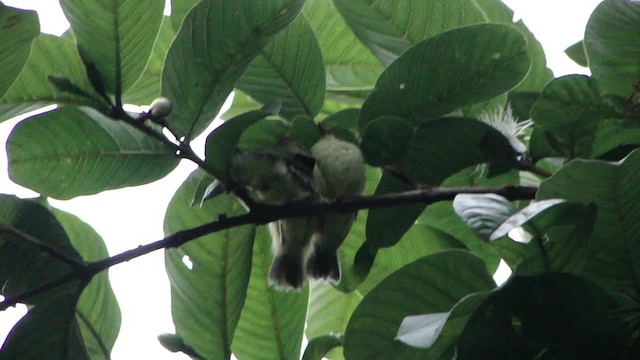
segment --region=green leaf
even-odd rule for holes
[[[121,315],[118,303],[109,281],[108,272],[104,271],[96,275],[83,290],[76,307],[76,320],[87,351],[91,359],[110,359],[110,355],[119,332],[121,323]],[[89,225],[74,215],[60,210],[51,208],[52,212],[63,227],[70,239],[73,246],[80,254],[85,261],[96,261],[109,257],[109,253],[101,236]]]
[[[389,117],[384,116],[378,118],[369,124],[365,130],[361,144],[361,148],[364,156],[367,163],[373,166],[400,165],[404,158],[408,149],[409,143],[414,131],[413,127],[401,118]]]
[[[53,103],[61,104],[70,103],[91,105],[98,108],[104,106],[102,102],[67,92],[58,91],[48,79],[52,75],[64,76],[73,84],[95,98],[99,97],[93,89],[88,79],[81,60],[74,42],[67,39],[44,34],[42,34],[34,39],[31,55],[24,66],[23,70],[11,87],[0,100],[0,121],[4,121],[14,116],[34,110]]]
[[[171,0],[171,23],[176,34],[180,29],[187,15],[201,0]]]
[[[321,51],[312,29],[303,16],[299,16],[275,36],[271,40],[259,53],[236,84],[238,88],[263,104],[277,102],[281,104],[280,116],[290,120],[297,115],[307,115],[313,117],[318,114],[324,101],[325,87],[325,75]]]
[[[239,141],[243,132],[252,125],[270,114],[261,110],[255,110],[237,116],[227,121],[220,126],[214,129],[207,137],[205,148],[205,161],[214,173],[215,177],[223,182],[227,182],[227,171]]]
[[[277,146],[280,140],[288,136],[291,131],[291,124],[282,119],[269,117],[269,118],[261,119],[246,128],[242,133],[236,147],[241,150],[255,150],[268,148]]]
[[[634,81],[639,80],[640,66],[640,48],[634,45],[636,40],[640,35],[640,4],[632,1],[618,0],[605,0],[599,4],[592,14],[588,22],[585,33],[584,44],[591,72],[604,93],[627,98],[633,90]]]
[[[378,77],[383,72],[383,66],[364,45],[360,42],[347,25],[335,7],[332,1],[318,0],[307,0],[303,12],[313,29],[321,49],[325,68],[327,89],[339,91],[358,90],[367,90],[373,87]]]
[[[75,309],[77,301],[77,294],[68,294],[54,297],[33,308],[17,323],[9,334],[0,352],[0,360],[33,359],[68,360],[68,359],[87,360],[91,359],[84,346],[75,318]]]
[[[161,25],[150,56],[145,68],[142,74],[136,82],[123,94],[123,100],[125,103],[140,104],[149,104],[155,99],[160,96],[161,88],[162,71],[167,54],[169,48],[178,33],[173,28],[169,17],[163,17]]]
[[[515,93],[511,92],[513,93],[509,93],[507,101],[511,106],[514,116],[519,122],[531,119],[531,110],[535,103],[539,100],[540,96],[540,92],[519,92]]]
[[[529,277],[517,277],[494,291],[468,322],[464,331],[457,343],[457,354],[458,358],[507,359],[535,358],[541,354],[550,359],[582,359],[625,358],[624,331],[621,322],[613,318],[610,298],[604,290],[586,280],[569,274],[552,273]]]
[[[232,344],[233,353],[240,360],[259,359],[257,358],[286,360],[299,358],[302,341],[308,297],[308,286],[297,292],[281,292],[268,285],[268,270],[272,260],[270,237],[267,230],[264,226],[257,229],[253,252],[253,260],[247,296]]]
[[[320,338],[327,335],[334,334],[343,334],[345,330],[352,313],[363,297],[356,290],[349,293],[343,293],[327,283],[319,282],[310,282],[309,306],[307,314],[305,334],[308,339]],[[331,360],[344,359],[342,351],[334,350],[325,356]],[[341,342],[335,346],[342,346]]]
[[[9,162],[9,175],[13,181],[45,195],[60,199],[68,199],[76,196],[94,194],[106,190],[149,183],[165,176],[177,166],[178,161],[171,148],[122,122],[117,122],[89,109],[82,110],[72,107],[65,107],[33,117],[18,124],[10,135],[7,147]]]
[[[466,224],[485,239],[489,239],[493,232],[516,211],[509,201],[509,200],[499,195],[493,194],[458,194],[453,201],[453,208],[458,216],[465,221]]]
[[[233,93],[233,99],[230,108],[219,117],[225,121],[244,113],[254,110],[258,110],[263,106],[245,93],[237,89],[235,89]]]
[[[407,265],[386,278],[367,295],[353,313],[345,335],[344,347],[345,357],[349,359],[406,359],[425,358],[426,351],[412,348],[400,342],[394,341],[399,325],[405,317],[411,315],[449,311],[460,299],[471,293],[492,289],[494,285],[492,277],[486,272],[484,262],[465,251],[453,250],[427,256]]]
[[[554,198],[561,198],[586,204],[594,203],[597,209],[597,215],[589,246],[589,254],[584,269],[584,273],[608,289],[619,290],[640,288],[640,263],[637,242],[639,238],[637,224],[640,220],[637,212],[630,210],[640,206],[640,198],[635,191],[640,186],[636,175],[640,170],[640,151],[634,151],[621,162],[615,163],[575,160],[566,165],[552,176],[543,182],[537,195],[538,200]]]
[[[28,11],[11,8],[0,3],[0,53],[4,54],[0,60],[0,99],[19,75],[26,63],[31,51],[31,44],[34,38],[40,33],[38,17],[35,11]]]
[[[404,318],[398,330],[396,340],[400,341],[410,346],[421,349],[426,349],[431,348],[439,336],[449,316],[449,312],[441,312],[439,313],[435,313],[420,315],[412,315]]]
[[[179,136],[194,137],[201,133],[216,116],[232,89],[235,83],[259,52],[275,34],[295,18],[302,7],[304,0],[276,0],[258,3],[250,0],[203,0],[188,14],[179,32],[168,53],[163,72],[162,94],[173,101],[174,107],[168,119]]]
[[[487,22],[486,17],[483,12],[474,2],[463,0],[448,1],[444,0],[422,1],[399,1],[391,2],[380,0],[334,0],[334,4],[358,38],[371,50],[382,63],[388,65],[409,48],[426,38],[432,37],[448,30],[474,24]]]
[[[403,169],[410,178],[420,183],[438,185],[446,178],[470,166],[483,163],[488,163],[510,165],[514,162],[516,153],[509,141],[502,133],[485,123],[471,119],[461,118],[442,118],[426,122],[417,129],[410,141],[404,163]]]
[[[310,150],[320,137],[321,134],[318,126],[310,116],[302,115],[297,115],[293,120],[290,125],[287,135],[291,138],[295,139],[296,141],[307,149]]]
[[[379,79],[374,90],[367,98],[361,109],[359,121],[360,129],[364,129],[369,123],[378,117],[386,115],[402,117],[417,125],[426,120],[445,115],[463,106],[491,99],[515,87],[527,73],[531,62],[528,56],[525,39],[519,31],[507,25],[491,24],[481,24],[453,30],[423,41],[408,50],[396,61],[388,67]]]
[[[554,78],[552,71],[547,67],[545,53],[542,46],[535,36],[521,20],[513,25],[520,30],[527,40],[527,50],[531,59],[532,63],[528,73],[524,79],[513,91],[519,92],[542,91],[547,83]]]
[[[415,221],[425,208],[425,204],[417,203],[369,210],[366,225],[366,234],[367,244],[373,249],[388,247],[395,245],[415,222]],[[413,190],[413,186],[399,179],[391,173],[385,171],[376,189],[375,194],[380,194]]]
[[[100,74],[101,81],[108,93],[119,95],[133,85],[143,72],[153,48],[163,16],[164,2],[160,0],[144,0],[133,2],[125,0],[62,0],[61,5],[69,22],[78,44],[78,48],[85,62],[94,65]]]
[[[43,284],[64,275],[70,270],[68,264],[47,253],[26,239],[26,235],[70,258],[80,262],[82,258],[73,247],[63,227],[51,213],[43,206],[34,201],[21,199],[8,195],[0,195],[0,272],[1,294],[6,297],[13,296]],[[77,283],[72,283],[35,297],[29,300],[27,304],[35,304],[46,303],[53,297],[76,290]]]
[[[559,145],[569,157],[580,156],[588,157],[591,153],[592,141],[599,122],[607,118],[617,116],[614,107],[602,96],[595,80],[587,76],[579,75],[569,75],[555,79],[548,84],[531,110],[531,115],[537,126],[547,131],[552,132]]]
[[[206,358],[229,359],[231,352],[230,347],[247,293],[250,272],[255,226],[247,225],[210,234],[175,249],[166,249],[165,254],[165,265],[171,284],[171,309],[177,335],[183,339],[184,343]],[[165,218],[164,229],[166,236],[171,234],[211,222],[218,213],[230,216],[237,215],[245,212],[241,205],[229,196],[219,196],[207,202],[200,207],[190,207],[191,197],[199,181],[209,176],[199,170],[195,170],[178,190],[169,204]]]
[[[514,12],[506,5],[500,0],[474,0],[477,5],[481,8],[487,17],[490,22],[497,23],[506,23],[511,24],[513,20]]]
[[[572,45],[565,49],[565,54],[570,58],[577,64],[584,67],[588,67],[588,60],[585,51],[584,44],[585,43],[581,40],[576,43]]]
[[[467,250],[467,247],[462,242],[448,234],[423,224],[414,224],[395,246],[378,250],[369,273],[366,279],[357,289],[359,293],[366,294],[372,289],[381,281],[397,270],[412,262],[425,256],[441,252],[445,250],[456,249]]]
[[[593,141],[593,145],[591,153],[591,158],[602,158],[608,160],[620,160],[629,154],[629,152],[640,145],[640,125],[637,120],[627,120],[616,119],[612,120],[607,120],[600,122],[599,126],[595,134]]]
[[[308,344],[303,355],[302,360],[320,360],[324,359],[326,354],[333,348],[338,347],[342,345],[342,338],[337,336],[331,335],[327,335],[319,337],[313,338]]]

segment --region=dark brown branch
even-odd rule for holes
[[[257,225],[265,224],[278,219],[309,215],[315,215],[325,212],[348,212],[365,209],[380,208],[412,203],[420,203],[429,204],[441,201],[453,200],[456,195],[464,193],[477,194],[491,193],[500,195],[510,200],[533,200],[538,188],[523,186],[508,185],[500,187],[446,187],[415,190],[405,192],[366,196],[357,196],[339,199],[332,201],[296,205],[274,206],[257,206],[249,213],[233,217],[221,217],[215,221],[190,229],[180,231],[163,239],[126,251],[108,258],[90,263],[59,278],[0,302],[0,311],[49,290],[78,279],[90,279],[98,273],[118,264],[128,261],[160,249],[178,247],[188,242],[208,234],[235,227],[252,224]]]
[[[517,164],[517,168],[518,170],[527,171],[540,176],[547,178],[551,176],[552,172],[548,171],[533,164],[529,162],[523,160],[519,160]]]

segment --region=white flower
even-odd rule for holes
[[[519,153],[523,153],[526,151],[526,147],[520,139],[520,137],[524,134],[526,129],[532,125],[532,120],[527,120],[518,122],[514,115],[510,104],[508,102],[504,108],[504,109],[499,108],[493,111],[485,111],[479,115],[479,120],[489,125],[503,134],[509,141],[512,147]]]

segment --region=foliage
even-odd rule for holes
[[[173,15],[162,16],[163,0],[61,1],[73,32],[61,37],[40,34],[36,14],[0,5],[0,48],[5,55],[0,61],[0,122],[53,103],[57,109],[25,118],[15,126],[6,143],[10,179],[41,194],[34,200],[0,194],[0,279],[3,310],[19,301],[30,305],[28,314],[15,325],[0,352],[0,359],[109,359],[120,325],[120,312],[106,272],[109,267],[164,247],[176,333],[158,337],[165,348],[198,359],[323,359],[450,359],[454,358],[629,359],[640,358],[640,191],[640,66],[640,2],[604,0],[593,13],[583,40],[566,50],[574,61],[590,68],[593,76],[571,75],[553,79],[540,44],[522,22],[513,23],[513,12],[498,0],[326,0],[172,0]],[[365,196],[291,206],[264,206],[251,202],[228,176],[236,150],[265,149],[290,136],[308,149],[326,130],[360,146],[368,165]],[[181,161],[192,161],[200,167],[179,188],[165,213],[165,240],[110,257],[100,236],[78,218],[48,206],[47,198],[64,199],[153,182],[169,174]],[[313,282],[299,291],[283,292],[269,285],[267,273],[272,257],[265,222],[298,214],[361,210],[339,252],[343,276],[338,284]],[[165,116],[125,112],[123,104],[145,105],[160,95],[171,100],[172,110]],[[490,277],[502,258],[514,274],[499,288]],[[190,142],[201,134],[207,138],[205,159],[198,158]],[[233,104],[224,116],[219,109],[234,90]],[[220,115],[225,123],[204,135],[205,130]],[[301,348],[304,333],[309,339],[306,349]]]

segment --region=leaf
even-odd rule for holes
[[[281,292],[268,285],[268,271],[272,258],[269,233],[265,227],[258,227],[253,250],[253,260],[247,296],[232,344],[233,353],[240,360],[261,358],[286,360],[299,358],[303,334],[308,296],[308,285],[298,292]]]
[[[378,77],[383,72],[383,66],[373,55],[358,39],[349,28],[340,14],[335,7],[332,1],[318,0],[307,0],[303,12],[314,31],[322,52],[326,75],[326,89],[338,91],[359,90],[367,90],[373,87]]]
[[[241,138],[242,133],[250,126],[269,115],[267,112],[260,110],[255,110],[237,116],[227,121],[220,126],[214,129],[207,137],[205,148],[205,161],[209,166],[213,172],[213,176],[225,183],[227,182],[227,171],[231,161],[237,145]]]
[[[162,72],[167,53],[169,48],[178,33],[173,29],[170,18],[165,16],[162,21],[157,37],[145,68],[138,80],[123,94],[123,100],[125,103],[140,104],[149,104],[155,99],[160,96],[161,88]]]
[[[544,230],[553,225],[566,224],[574,223],[584,216],[585,207],[579,203],[566,201],[562,199],[548,199],[534,202],[512,215],[496,228],[490,236],[489,240],[494,241],[505,236],[512,230],[523,226],[528,223],[532,224],[535,230],[539,231]]]
[[[600,122],[599,126],[594,137],[592,150],[590,154],[592,158],[599,158],[609,160],[620,160],[628,155],[628,153],[640,144],[640,126],[636,120],[624,119],[613,119]],[[621,149],[624,150],[620,153],[617,151]]]
[[[360,129],[364,129],[372,120],[384,115],[401,117],[417,125],[426,120],[445,115],[463,106],[491,99],[515,87],[526,75],[530,65],[525,39],[518,31],[507,25],[489,24],[481,24],[453,30],[423,41],[408,50],[396,61],[388,67],[378,80],[374,90],[367,98],[361,109],[359,121]]]
[[[321,338],[326,335],[339,334],[344,333],[350,317],[353,311],[363,297],[356,290],[349,293],[343,293],[326,283],[320,282],[310,282],[309,306],[307,314],[305,334],[308,339]],[[322,355],[332,360],[343,359],[342,351],[336,351],[334,350],[325,356],[326,352],[322,353]],[[334,346],[342,346],[342,342]],[[332,343],[328,339],[326,343]]]
[[[636,243],[638,238],[637,213],[630,210],[640,206],[640,197],[635,193],[639,185],[636,175],[640,169],[640,152],[634,151],[621,162],[611,163],[597,161],[575,160],[566,165],[542,183],[537,195],[538,200],[556,198],[560,197],[585,204],[594,203],[597,209],[596,219],[590,241],[588,257],[584,266],[584,274],[606,288],[614,290],[637,289],[640,285],[637,280],[640,276],[640,263]]]
[[[532,62],[531,67],[527,75],[523,80],[513,91],[520,92],[542,91],[547,83],[554,78],[553,72],[547,67],[545,53],[542,46],[535,36],[521,20],[513,25],[520,30],[527,40],[527,49]]]
[[[342,345],[342,338],[337,336],[329,335],[313,338],[308,344],[303,355],[302,360],[320,360],[324,359],[326,354],[333,348],[338,347]]]
[[[184,20],[187,15],[201,0],[171,0],[171,23],[176,34],[180,29]]]
[[[0,195],[0,272],[1,294],[6,297],[11,297],[64,275],[70,270],[67,264],[47,253],[27,240],[24,236],[29,236],[71,259],[82,261],[80,254],[74,249],[63,227],[57,220],[46,208],[34,201],[20,199],[14,196],[6,195]],[[30,299],[26,304],[36,304],[45,303],[55,296],[72,292],[77,288],[77,283],[71,283]]]
[[[307,149],[310,150],[313,145],[317,142],[321,135],[319,127],[310,116],[302,115],[297,115],[291,123],[287,136],[297,141],[301,145]]]
[[[51,298],[47,301],[36,306],[16,324],[8,336],[0,352],[0,360],[27,359],[39,359],[62,360],[72,359],[89,360],[89,355],[84,347],[77,324],[74,320],[77,294],[66,294]]]
[[[458,216],[465,221],[466,224],[485,239],[489,239],[493,232],[516,211],[509,201],[509,200],[499,195],[493,194],[458,194],[453,201],[453,208]]]
[[[401,164],[408,150],[409,142],[413,134],[414,130],[412,126],[400,118],[382,116],[378,118],[369,124],[365,130],[361,144],[361,148],[364,156],[367,163],[373,166],[383,166],[388,165],[392,166]]]
[[[582,278],[569,274],[552,273],[529,277],[516,277],[494,291],[472,317],[457,343],[457,357],[462,358],[532,358],[544,353],[546,358],[564,359],[575,358],[588,359],[611,358],[623,358],[624,345],[622,324],[612,316],[611,302],[607,293],[597,286]]]
[[[424,358],[426,354],[424,350],[417,350],[394,340],[398,328],[404,318],[408,315],[449,311],[459,300],[468,294],[493,288],[494,283],[481,260],[464,251],[452,250],[427,256],[409,264],[386,278],[367,295],[353,313],[345,334],[344,349],[346,359],[381,359],[385,358],[402,359]]]
[[[570,58],[577,64],[584,67],[588,67],[588,60],[585,51],[584,46],[584,42],[581,40],[576,43],[572,45],[565,49],[565,54]]]
[[[251,264],[253,241],[255,234],[255,226],[247,225],[210,234],[175,249],[165,249],[165,264],[171,285],[171,309],[177,335],[191,348],[207,358],[229,359],[231,354],[231,344],[247,293]],[[164,229],[166,236],[210,222],[219,214],[230,216],[237,215],[245,212],[241,205],[229,196],[220,196],[207,202],[200,207],[190,207],[191,196],[199,181],[209,176],[197,169],[180,187],[169,204],[165,218]]]
[[[367,243],[373,250],[395,245],[415,222],[415,221],[425,208],[425,204],[416,203],[369,210],[366,225],[366,235]],[[376,195],[380,194],[405,191],[414,189],[414,187],[399,179],[395,176],[388,172],[384,172],[375,192]]]
[[[481,8],[487,17],[490,22],[497,23],[506,23],[511,24],[513,20],[514,12],[505,4],[500,0],[474,0],[477,5]]]
[[[396,339],[408,345],[416,348],[425,349],[432,347],[442,330],[449,316],[449,312],[442,312],[429,314],[408,316],[403,319],[397,334]]]
[[[598,5],[592,14],[587,24],[584,41],[584,46],[589,62],[589,66],[593,76],[604,93],[627,98],[633,90],[634,81],[639,80],[640,66],[640,49],[633,44],[640,34],[640,4],[632,1],[616,0],[605,0]]]
[[[20,123],[15,127],[10,135],[7,147],[9,162],[9,175],[13,181],[48,196],[60,199],[68,199],[76,196],[94,194],[106,190],[149,183],[165,176],[177,166],[178,160],[171,148],[122,122],[117,122],[89,109],[82,110],[72,107],[63,107],[53,111],[38,115]]]
[[[423,123],[415,132],[409,144],[403,167],[406,174],[416,182],[433,185],[438,185],[446,178],[470,166],[483,163],[488,163],[510,165],[515,161],[515,151],[507,138],[497,130],[485,123],[471,119],[461,118],[441,118]]]
[[[295,18],[302,7],[304,0],[274,0],[258,4],[250,0],[203,0],[188,14],[179,32],[168,53],[163,72],[162,95],[172,100],[175,106],[168,119],[178,136],[194,137],[201,133],[219,112],[235,83],[259,52],[275,34]]]
[[[90,105],[99,108],[105,104],[96,100],[71,93],[58,91],[48,80],[49,76],[56,75],[63,76],[76,86],[82,89],[91,96],[98,98],[88,79],[81,60],[74,42],[67,39],[44,34],[42,34],[34,39],[31,55],[24,66],[23,70],[11,87],[0,100],[0,122],[53,103],[62,104],[70,103]]]
[[[296,115],[305,115],[313,117],[318,114],[324,101],[325,87],[325,75],[321,51],[312,29],[303,16],[299,16],[269,41],[249,66],[236,85],[240,89],[263,104],[271,103],[277,101],[282,105],[279,115],[291,121]]]
[[[235,89],[233,93],[233,99],[230,108],[221,115],[220,118],[225,121],[244,113],[254,110],[258,110],[263,106],[248,95],[237,89]]]
[[[375,258],[366,279],[357,289],[358,292],[365,295],[369,292],[384,279],[394,272],[410,263],[426,256],[448,250],[454,249],[467,250],[467,247],[462,242],[448,234],[423,224],[414,224],[395,246],[387,248],[381,249],[375,254]]]
[[[120,329],[121,321],[121,315],[118,303],[109,281],[108,272],[104,271],[96,275],[83,290],[76,307],[76,320],[87,351],[91,359],[109,359]],[[80,254],[85,261],[96,261],[109,257],[109,253],[101,236],[89,225],[74,215],[51,207],[52,212],[63,227],[70,239],[73,246]]]
[[[473,24],[482,23],[487,21],[483,12],[474,2],[462,0],[448,1],[410,1],[390,2],[379,0],[372,1],[364,0],[334,0],[334,4],[354,33],[374,54],[382,63],[388,65],[408,49],[424,39],[435,36],[445,31]]]
[[[40,33],[38,17],[35,11],[26,11],[8,7],[0,3],[0,53],[4,54],[0,60],[0,99],[3,96],[23,69],[31,51],[31,44],[34,38]]]
[[[160,0],[144,0],[133,2],[125,0],[62,0],[61,5],[70,24],[78,44],[78,48],[85,62],[96,67],[106,91],[117,96],[131,87],[141,75],[144,70],[152,50],[163,16],[164,3]]]
[[[553,132],[553,136],[559,141],[562,148],[570,156],[588,156],[591,152],[592,141],[599,122],[609,117],[615,117],[616,113],[612,105],[603,98],[595,80],[587,76],[579,75],[569,75],[555,79],[548,84],[531,110],[531,115],[537,126],[547,131]]]

